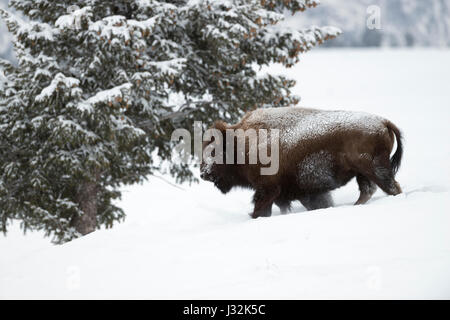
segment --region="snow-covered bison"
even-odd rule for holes
[[[396,195],[402,192],[394,177],[401,163],[403,151],[401,131],[391,122],[383,118],[365,113],[341,111],[330,111],[293,107],[258,109],[247,113],[238,124],[230,125],[218,120],[213,127],[221,132],[225,141],[226,131],[241,129],[245,130],[252,129],[257,132],[261,129],[279,129],[279,170],[273,175],[262,175],[260,169],[265,166],[258,160],[256,164],[249,164],[249,138],[245,146],[246,160],[245,164],[211,162],[204,158],[200,167],[202,179],[213,182],[223,193],[227,193],[235,186],[255,189],[253,218],[271,215],[273,202],[277,205],[283,214],[288,211],[292,201],[298,200],[309,210],[329,207],[334,205],[329,192],[346,184],[355,176],[361,193],[356,204],[364,204],[371,198],[378,186],[389,195]],[[397,151],[390,157],[395,141],[397,141]],[[225,158],[227,143],[221,143]],[[203,142],[203,151],[212,142]],[[260,133],[256,143],[261,144]]]

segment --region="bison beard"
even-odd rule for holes
[[[243,164],[222,164],[201,162],[201,179],[213,182],[221,192],[227,193],[234,187],[245,187],[255,190],[253,201],[254,203],[253,218],[270,216],[274,202],[284,214],[290,210],[292,201],[298,200],[309,210],[331,207],[333,203],[330,192],[346,184],[356,176],[361,195],[355,205],[366,204],[379,186],[388,195],[399,195],[402,191],[395,179],[395,175],[401,163],[403,152],[402,137],[399,129],[389,121],[380,117],[364,113],[337,111],[328,111],[291,107],[285,108],[276,108],[260,109],[247,113],[238,124],[230,125],[220,121],[215,123],[214,128],[220,130],[224,138],[226,130],[248,129],[263,130],[279,129],[280,135],[279,171],[273,175],[261,175],[261,163],[251,164],[247,161]],[[397,149],[391,160],[390,157],[395,141],[397,141]],[[245,149],[247,160],[249,148],[247,142]],[[204,143],[203,150],[207,147],[208,143]]]

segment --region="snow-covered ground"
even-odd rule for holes
[[[271,218],[253,220],[249,219],[251,192],[239,189],[225,196],[208,183],[176,187],[154,176],[144,185],[125,188],[122,204],[128,215],[127,221],[111,230],[100,231],[62,246],[53,246],[37,232],[22,236],[16,224],[7,237],[0,236],[0,298],[271,298],[275,299],[330,298],[450,298],[450,142],[450,51],[422,50],[411,51],[399,50],[324,50],[307,53],[298,67],[284,71],[274,65],[270,71],[284,72],[298,79],[297,91],[303,98],[301,105],[329,109],[363,110],[387,117],[403,129],[406,141],[404,163],[397,177],[406,193],[397,197],[388,197],[379,191],[368,205],[357,207],[350,206],[359,197],[355,181],[335,192],[336,208],[307,212],[297,203],[292,214],[282,216],[277,213]]]

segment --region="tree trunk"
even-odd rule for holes
[[[77,201],[81,210],[83,211],[83,215],[75,217],[73,223],[76,230],[83,235],[85,235],[95,231],[97,223],[96,224],[97,212],[97,199],[98,187],[96,182],[89,182],[82,184],[77,196]]]

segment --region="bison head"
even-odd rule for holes
[[[229,166],[225,163],[226,156],[225,143],[225,132],[228,124],[219,121],[215,123],[211,130],[208,130],[206,134],[211,141],[204,141],[202,149],[203,155],[202,162],[200,166],[200,176],[202,180],[213,182],[216,187],[223,193],[227,193],[232,189],[233,185],[229,170]]]

